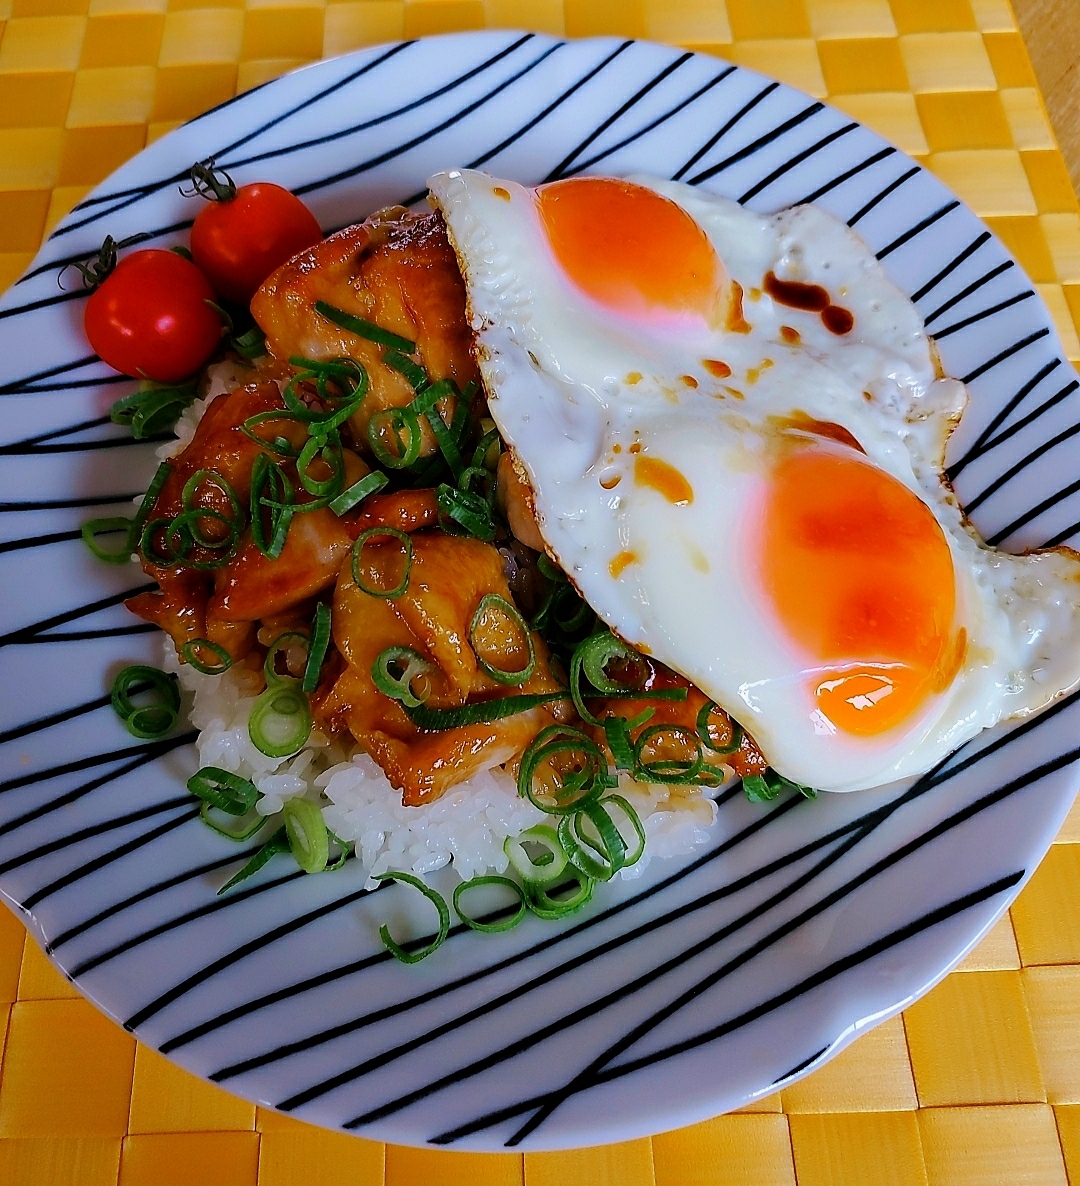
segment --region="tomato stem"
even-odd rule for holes
[[[147,233],[138,233],[117,242],[111,235],[107,235],[98,251],[86,258],[85,262],[75,261],[67,266],[74,266],[79,270],[85,287],[91,291],[99,287],[116,267],[118,251],[152,237]],[[61,281],[66,267],[60,274]]]
[[[229,174],[222,169],[215,167],[214,157],[211,157],[192,166],[190,176],[194,193],[208,200],[223,202],[232,201],[236,196],[236,186]]]

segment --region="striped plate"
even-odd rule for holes
[[[102,242],[147,230],[158,244],[183,241],[194,205],[177,191],[191,161],[212,155],[240,181],[271,178],[304,195],[326,228],[347,224],[388,203],[419,201],[430,172],[467,163],[530,183],[580,172],[664,174],[768,211],[811,200],[856,227],[935,333],[947,371],[968,383],[973,402],[950,448],[956,489],[985,538],[1011,549],[1067,541],[1080,533],[1079,386],[1040,299],[1000,242],[931,175],[875,135],[819,101],[722,61],[652,44],[489,32],[380,47],[310,67],[235,99],[157,142],[103,183],[54,231],[31,269],[0,303],[0,588],[0,888],[65,972],[109,1015],[190,1070],[304,1119],[407,1145],[433,1142],[474,1149],[566,1147],[626,1139],[694,1121],[743,1104],[806,1072],[926,990],[989,928],[1043,855],[1076,793],[1080,704],[1071,696],[1033,721],[983,735],[917,783],[857,794],[751,805],[737,790],[724,793],[709,849],[692,862],[655,862],[642,880],[605,886],[587,910],[560,926],[531,919],[505,937],[456,932],[435,958],[404,968],[382,951],[377,925],[405,908],[411,891],[388,886],[374,903],[354,862],[333,877],[308,877],[283,858],[224,900],[214,892],[244,854],[200,824],[182,781],[196,764],[190,731],[156,744],[134,744],[108,706],[107,687],[121,664],[157,660],[163,640],[119,604],[146,584],[137,567],[98,565],[78,540],[81,519],[123,511],[153,472],[152,449],[108,423],[108,404],[131,387],[90,354],[81,332],[81,292],[57,289],[58,272]]]

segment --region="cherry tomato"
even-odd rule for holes
[[[234,197],[211,200],[196,217],[191,233],[190,246],[194,260],[223,298],[246,305],[270,274],[294,255],[323,238],[318,222],[303,202],[288,190],[272,183],[259,182],[239,187]]]
[[[191,375],[206,362],[222,339],[222,317],[207,303],[216,297],[206,277],[193,263],[172,251],[161,249],[139,250],[123,258],[87,301],[84,314],[84,329],[91,346],[108,365],[125,374],[162,382],[175,382]]]

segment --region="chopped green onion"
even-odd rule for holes
[[[518,779],[518,792],[541,810],[553,816],[576,813],[587,803],[596,799],[614,783],[609,773],[606,758],[599,746],[580,730],[561,725],[552,725],[540,731],[522,755]],[[534,786],[534,777],[541,764],[561,754],[570,755],[570,768],[554,791]]]
[[[616,804],[622,811],[630,824],[637,839],[637,846],[625,854],[623,860],[624,867],[629,867],[637,863],[643,854],[647,839],[646,833],[638,814],[631,804],[621,795],[612,794],[606,796],[600,801],[602,805]]]
[[[204,510],[203,506],[194,504],[194,500],[200,486],[205,483],[215,487],[227,497],[234,521],[242,522],[242,513],[239,501],[231,485],[224,477],[212,469],[198,469],[189,477],[182,490],[181,501],[185,510]],[[205,547],[216,546],[211,543],[206,543],[196,535],[196,541]]]
[[[582,667],[589,682],[600,692],[607,695],[623,693],[639,689],[644,682],[645,674],[640,654],[630,648],[612,633],[601,633],[593,636],[581,644]],[[629,664],[635,664],[642,668],[639,680],[633,686],[613,680],[607,676],[605,668],[611,662],[616,659]]]
[[[144,526],[171,471],[171,465],[167,462],[162,462],[158,466],[150,483],[142,499],[135,517],[133,530],[135,540],[139,540]]]
[[[443,483],[437,487],[436,497],[441,526],[448,527],[448,520],[462,528],[469,534],[489,543],[495,537],[496,531],[490,506],[482,496],[470,491],[460,490]]]
[[[506,877],[495,875],[486,875],[473,878],[458,885],[453,892],[453,905],[456,912],[463,922],[470,928],[480,932],[495,933],[507,931],[519,924],[527,912],[526,894],[517,883]],[[509,888],[517,897],[519,904],[514,914],[507,919],[494,923],[485,923],[471,917],[463,912],[459,901],[466,891],[485,885],[499,885]]]
[[[417,963],[435,951],[445,940],[449,932],[450,924],[450,913],[447,904],[441,895],[427,885],[419,878],[409,873],[398,871],[389,871],[375,876],[376,881],[391,880],[403,882],[418,890],[435,906],[439,916],[439,930],[433,941],[423,947],[411,951],[400,945],[394,940],[385,924],[380,927],[379,934],[386,948],[401,962],[409,964]]]
[[[253,415],[246,419],[240,427],[245,434],[263,448],[280,456],[296,459],[300,451],[291,444],[288,439],[279,435],[272,440],[267,439],[255,431],[258,425],[280,421],[287,421],[297,423],[307,423],[301,415],[285,410],[270,410]]]
[[[223,646],[206,639],[198,638],[190,640],[183,645],[180,651],[181,658],[188,663],[196,670],[206,675],[221,675],[232,666],[232,659],[228,651]],[[210,650],[219,661],[216,665],[207,663],[198,657],[199,650]]]
[[[200,817],[205,824],[224,837],[237,842],[242,842],[257,833],[266,824],[266,818],[253,809],[237,819],[230,812],[225,820],[214,818],[214,805],[204,801],[200,809]]]
[[[264,677],[268,687],[280,683],[293,684],[303,676],[293,676],[288,666],[289,652],[294,646],[302,646],[304,651],[304,663],[306,664],[310,649],[310,640],[308,636],[298,631],[289,631],[280,635],[270,643],[264,662]],[[284,654],[286,670],[285,675],[277,671],[277,658],[279,654]]]
[[[260,797],[260,793],[252,782],[222,768],[210,766],[202,768],[188,780],[187,785],[189,791],[212,806],[232,816],[241,816],[253,808]]]
[[[266,355],[265,335],[257,323],[240,335],[233,334],[230,339],[232,347],[245,359],[252,360]]]
[[[612,716],[604,719],[603,724],[606,740],[613,757],[616,770],[633,771],[635,764],[634,749],[629,733],[629,725],[625,718]]]
[[[567,898],[556,898],[551,895],[567,888],[565,884],[550,891],[544,886],[526,886],[529,907],[532,912],[542,919],[550,921],[557,921],[579,910],[591,899],[595,882],[576,868],[570,867],[567,871],[574,879],[578,889]]]
[[[148,520],[144,525],[139,544],[139,550],[146,562],[155,566],[163,568],[169,568],[177,565],[178,559],[175,555],[161,551],[155,544],[154,537],[159,531],[166,530],[172,525],[172,519],[159,517]]]
[[[192,404],[196,396],[196,387],[193,382],[179,385],[144,385],[137,391],[114,402],[110,410],[110,419],[114,423],[131,427],[133,436],[140,441],[172,429],[183,410]]]
[[[173,557],[182,565],[197,570],[210,570],[224,566],[236,551],[240,536],[240,524],[215,509],[200,507],[184,511],[168,523],[164,535],[165,555]],[[224,524],[227,533],[219,539],[213,540],[205,536],[198,527],[199,519],[206,519]],[[197,546],[211,552],[221,552],[207,560],[191,560],[191,550]]]
[[[307,873],[318,873],[326,868],[329,853],[327,829],[320,809],[312,802],[302,797],[286,800],[283,806],[283,819],[292,852],[299,866]]]
[[[329,842],[338,846],[339,853],[336,859],[331,863],[327,863],[324,872],[334,872],[343,868],[350,854],[350,842],[343,840],[334,833],[333,830],[327,827],[327,834]]]
[[[412,648],[401,646],[391,646],[380,653],[372,664],[372,679],[378,689],[386,695],[401,702],[406,708],[418,708],[426,697],[419,697],[412,691],[412,682],[420,676],[434,670],[434,665]],[[401,674],[394,676],[390,671],[391,665],[397,668]]]
[[[319,299],[315,304],[315,310],[322,316],[355,335],[377,343],[383,346],[411,354],[416,350],[416,344],[363,318],[348,313]]]
[[[409,374],[405,374],[419,394],[411,406],[418,415],[425,415],[442,454],[456,481],[459,481],[465,468],[453,427],[447,425],[436,405],[441,399],[454,398],[460,402],[461,397],[452,379],[443,379],[433,384],[428,383],[426,375],[421,370],[424,386],[417,386]],[[386,355],[387,362],[392,356]]]
[[[422,440],[419,418],[410,406],[390,408],[374,413],[368,423],[367,431],[368,443],[380,463],[392,469],[404,469],[414,464],[419,458]],[[384,430],[390,434],[396,452],[387,447],[383,439]]]
[[[250,715],[248,729],[251,741],[260,752],[274,758],[288,757],[298,752],[308,739],[312,726],[312,719],[307,697],[299,688],[283,682],[273,683],[258,697]]]
[[[535,645],[527,624],[515,606],[498,594],[489,593],[482,598],[470,621],[468,632],[468,640],[476,655],[477,661],[484,672],[499,683],[510,686],[519,686],[532,676],[536,665]],[[526,664],[521,669],[508,671],[497,667],[484,658],[476,632],[486,614],[493,613],[504,615],[519,632],[527,645],[528,657]]]
[[[308,654],[301,684],[302,690],[306,693],[313,693],[317,688],[322,667],[328,648],[331,630],[331,608],[326,602],[320,602],[317,607],[308,649]]]
[[[330,500],[340,494],[344,483],[344,459],[339,437],[336,430],[332,430],[328,437],[312,435],[304,446],[296,461],[297,474],[301,484],[307,492],[319,499]],[[308,469],[317,456],[332,470],[327,479],[315,479],[310,476]]]
[[[181,702],[177,677],[150,666],[132,665],[119,672],[114,681],[111,692],[112,707],[132,735],[141,739],[157,739],[168,733],[177,722]],[[132,696],[149,690],[160,698],[158,702],[147,706],[138,706],[133,703]]]
[[[635,767],[634,776],[638,781],[655,782],[668,785],[719,785],[721,778],[719,773],[708,769],[705,765],[703,747],[696,731],[680,724],[663,724],[646,727],[638,736],[635,746]],[[656,744],[656,739],[664,736],[681,741],[693,749],[693,757],[689,759],[675,758],[663,758],[650,762],[644,760],[642,756],[648,746]]]
[[[496,482],[495,475],[486,468],[474,466],[462,470],[458,478],[458,490],[483,498],[490,508],[494,505],[496,493]],[[481,494],[471,489],[472,484],[477,481],[486,483],[486,491]]]
[[[558,824],[557,834],[570,863],[581,872],[594,880],[607,881],[625,864],[626,843],[601,802],[593,801],[586,803],[577,810],[562,816]],[[595,840],[588,837],[580,828],[584,818],[592,823],[597,834]]]
[[[480,723],[487,723],[530,710],[539,706],[568,698],[568,693],[562,692],[508,696],[481,701],[444,709],[430,708],[425,705],[406,709],[407,714],[418,727],[426,731],[440,731]]]
[[[709,727],[709,720],[713,711],[718,711],[719,707],[714,701],[708,700],[702,707],[698,714],[696,721],[696,728],[697,734],[703,745],[711,751],[718,754],[725,755],[735,753],[740,747],[743,741],[744,733],[741,727],[733,718],[729,718],[730,730],[730,739],[723,745],[717,745],[713,742]]]
[[[498,447],[500,440],[500,436],[497,428],[493,428],[486,432],[474,450],[470,468],[484,468],[491,471],[496,468],[500,451]]]
[[[250,877],[265,865],[274,855],[291,851],[285,828],[278,829],[246,864],[217,891],[218,897],[236,885]]]
[[[747,797],[751,802],[767,802],[776,798],[783,790],[796,790],[807,798],[817,798],[817,791],[812,788],[791,782],[770,767],[761,774],[743,775],[742,784]]]
[[[399,350],[388,350],[383,356],[384,363],[404,376],[416,392],[422,392],[430,385],[430,381],[422,366],[407,356],[412,350],[403,353]]]
[[[386,475],[380,471],[374,470],[345,490],[328,504],[330,508],[336,515],[341,516],[351,510],[370,495],[384,488],[389,483]]]
[[[554,827],[544,824],[536,824],[515,837],[507,837],[504,843],[504,851],[516,871],[527,885],[542,886],[551,884],[561,876],[567,865],[567,858]],[[526,842],[546,849],[547,861],[542,863],[534,861],[525,847]]]
[[[359,534],[353,545],[351,570],[354,583],[360,590],[371,596],[392,599],[402,595],[408,587],[413,555],[413,544],[408,534],[392,527],[377,526],[366,529]],[[389,589],[376,588],[366,584],[360,577],[360,564],[364,547],[369,539],[381,536],[398,539],[404,546],[404,571],[399,584]]]
[[[294,494],[292,485],[282,466],[260,453],[256,458],[252,467],[250,503],[251,532],[253,541],[261,553],[271,559],[278,559],[284,546],[293,513]],[[263,508],[269,506],[269,523],[264,520]],[[268,491],[275,497],[268,501],[265,496]]]
[[[128,561],[134,549],[135,524],[133,520],[126,517],[115,516],[92,519],[83,524],[81,528],[81,536],[83,541],[96,558],[105,562],[120,564]],[[123,531],[122,539],[118,548],[104,548],[97,540],[98,535],[115,534]]]

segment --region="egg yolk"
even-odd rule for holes
[[[918,711],[928,697],[947,688],[964,658],[965,631],[953,632],[956,592],[951,553],[943,531],[928,507],[910,489],[853,453],[802,448],[784,457],[773,470],[765,499],[761,553],[763,583],[784,628],[815,663],[810,686],[818,711],[837,729],[860,736],[877,735],[898,726]]]
[[[568,277],[580,290],[614,312],[639,316],[692,316],[715,322],[725,277],[722,265],[706,233],[679,205],[648,188],[619,180],[581,176],[538,187],[536,199],[541,221],[555,257]]]

